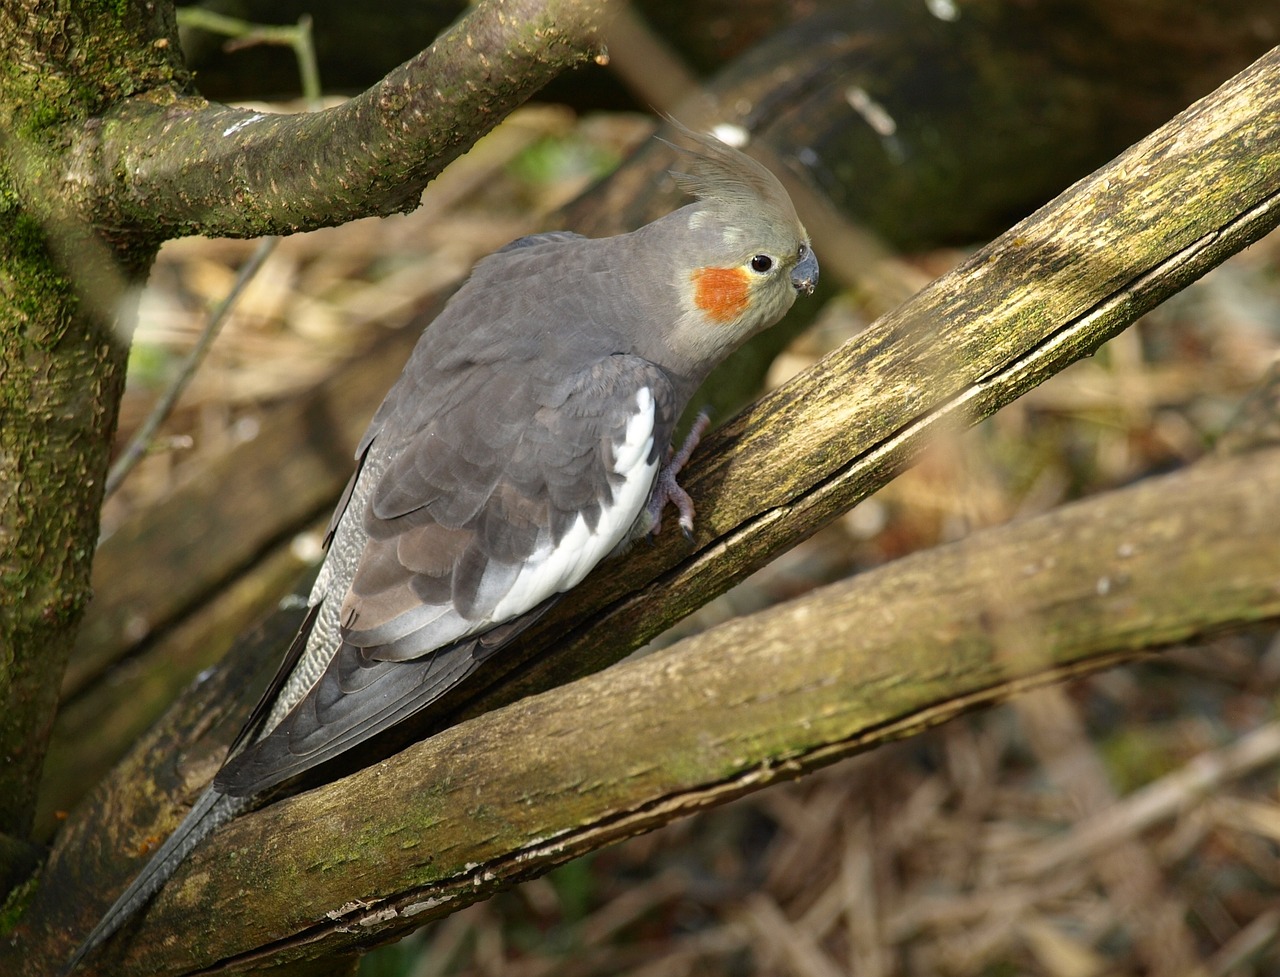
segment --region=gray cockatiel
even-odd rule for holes
[[[752,335],[776,322],[818,279],[817,261],[785,190],[764,167],[715,140],[683,133],[697,148],[684,151],[678,181],[697,201],[629,234],[603,239],[553,232],[520,239],[481,261],[424,335],[357,447],[358,467],[331,521],[327,555],[310,597],[311,610],[282,668],[211,787],[86,939],[70,966],[111,935],[160,888],[190,851],[217,826],[250,808],[252,798],[370,739],[436,700],[519,633],[603,559],[658,525],[666,502],[674,502],[687,533],[694,509],[674,478],[688,451],[669,454],[671,433],[682,410],[710,369]]]

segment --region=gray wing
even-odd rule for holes
[[[588,240],[585,236],[576,232],[561,230],[559,231],[547,231],[523,236],[512,241],[498,250],[493,254],[500,254],[514,250],[532,247],[543,244],[552,243],[560,243],[570,241],[583,241]]]
[[[676,406],[667,374],[652,363],[627,354],[600,357],[561,377],[541,376],[531,362],[505,374],[489,365],[455,374],[448,394],[439,393],[444,377],[422,375],[422,385],[435,386],[437,410],[425,417],[421,406],[432,399],[426,391],[398,390],[395,404],[380,412],[374,436],[365,446],[365,470],[378,472],[367,506],[341,518],[362,518],[367,540],[340,610],[340,646],[314,687],[274,730],[230,760],[214,781],[218,790],[238,797],[258,793],[340,754],[399,723],[439,698],[528,626],[627,536],[646,502],[675,418]]]

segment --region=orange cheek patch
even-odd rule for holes
[[[749,295],[747,274],[741,268],[726,268],[705,267],[695,270],[691,276],[694,287],[694,304],[715,322],[728,323],[739,317],[747,308]]]

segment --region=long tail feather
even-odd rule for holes
[[[117,899],[73,954],[63,972],[68,975],[93,951],[107,940],[165,884],[190,852],[218,827],[249,808],[248,799],[226,796],[210,787],[198,800],[186,817],[155,853],[139,874]]]

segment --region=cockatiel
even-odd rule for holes
[[[208,790],[78,949],[70,967],[110,936],[160,888],[190,851],[216,827],[250,808],[252,798],[364,742],[425,708],[499,650],[605,558],[659,525],[663,507],[673,501],[688,533],[694,508],[674,478],[693,444],[671,454],[668,445],[681,412],[710,369],[752,335],[780,320],[800,292],[811,293],[818,279],[818,263],[786,192],[768,169],[718,141],[681,130],[689,143],[676,179],[697,201],[628,234],[598,240],[558,231],[522,238],[477,263],[470,277],[426,331],[358,446],[356,471],[330,523],[328,552],[309,600],[311,609],[282,669]]]

